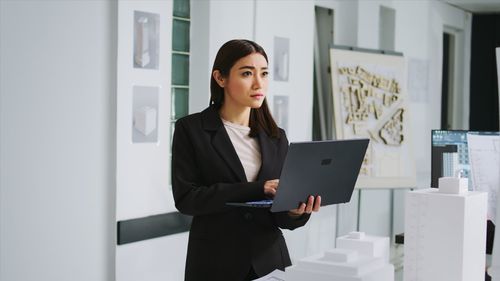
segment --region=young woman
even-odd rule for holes
[[[267,209],[259,208],[229,207],[226,202],[243,202],[273,198],[279,185],[279,177],[288,147],[288,142],[284,131],[277,126],[271,115],[266,102],[268,79],[268,58],[262,47],[250,40],[231,40],[222,46],[216,56],[212,72],[210,106],[202,112],[190,115],[177,121],[173,141],[172,170],[172,185],[176,207],[182,213],[193,216],[190,232],[184,280],[223,281],[251,280],[277,269],[283,270],[292,263],[280,228],[293,229],[303,226],[308,220],[311,212],[320,210],[321,198],[310,196],[307,202],[288,212],[272,213]]]

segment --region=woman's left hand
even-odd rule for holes
[[[292,217],[297,217],[302,215],[305,214],[303,213],[310,214],[314,211],[314,212],[318,212],[320,208],[321,204],[321,196],[316,196],[316,198],[313,196],[309,196],[307,203],[308,204],[302,203],[300,204],[299,208],[295,209],[289,211],[289,215]]]

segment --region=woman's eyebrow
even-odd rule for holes
[[[239,70],[244,69],[252,69],[252,70],[256,68],[253,66],[243,66],[239,68]],[[266,67],[261,67],[262,70],[266,70],[268,69],[267,65]]]

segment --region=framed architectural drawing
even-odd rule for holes
[[[275,81],[284,81],[284,82],[288,81],[289,71],[289,62],[290,46],[290,42],[289,38],[278,37],[274,37],[274,73],[273,71]]]
[[[133,85],[132,110],[132,143],[158,143],[158,127],[159,104],[158,104],[160,88],[156,87]]]
[[[370,144],[365,157],[356,186],[358,188],[401,188],[416,187],[415,165],[409,133],[408,123],[409,116],[406,104],[408,97],[405,85],[405,61],[403,57],[398,55],[387,55],[378,53],[355,51],[336,48],[330,49],[333,103],[334,107],[334,123],[337,139],[370,138]]]
[[[289,97],[285,95],[275,95],[273,99],[273,115],[278,126],[286,131],[288,130],[289,108]]]
[[[135,68],[154,69],[158,69],[159,61],[159,40],[160,32],[159,23],[160,21],[159,14],[139,11],[134,11],[134,47],[133,60]]]

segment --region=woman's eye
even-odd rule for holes
[[[267,77],[269,73],[270,72],[264,71],[262,74],[263,77]]]
[[[252,72],[250,71],[246,71],[241,74],[246,77],[247,76],[251,76],[252,74]]]

